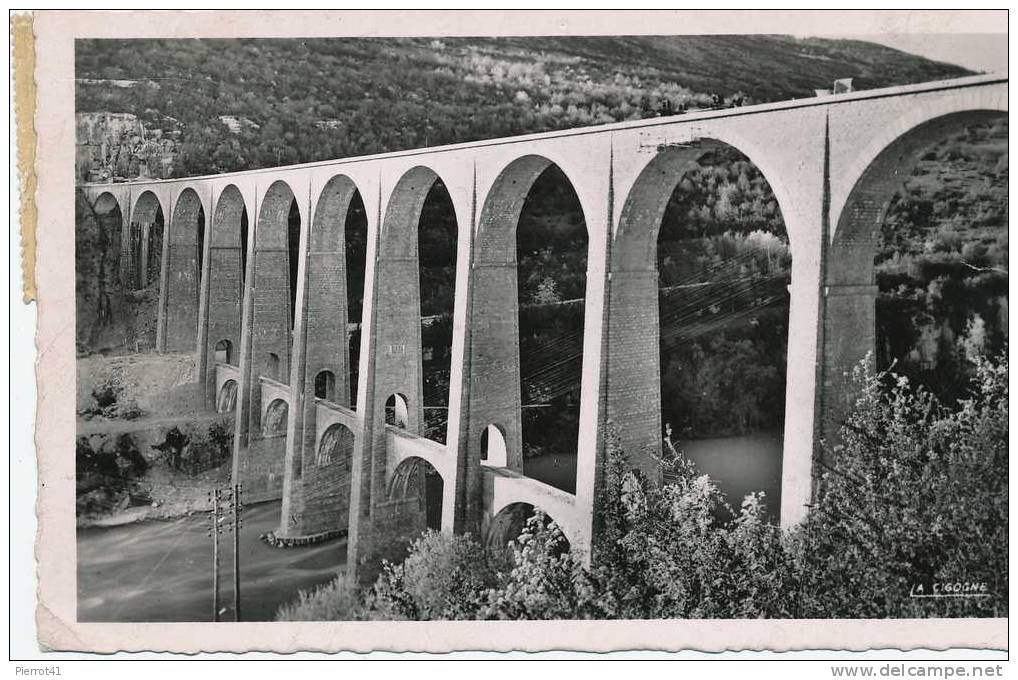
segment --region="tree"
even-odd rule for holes
[[[303,620],[316,613],[350,611],[349,618],[675,618],[1007,616],[1007,568],[1008,362],[1003,356],[999,360],[976,359],[970,398],[957,409],[944,408],[930,393],[897,376],[856,371],[861,397],[841,432],[842,442],[819,459],[819,492],[803,526],[787,532],[765,521],[760,494],[747,495],[737,513],[719,513],[726,504],[715,483],[679,455],[667,462],[669,484],[651,488],[629,467],[612,434],[597,505],[597,537],[592,568],[585,568],[577,556],[563,550],[562,530],[539,514],[529,520],[520,538],[512,545],[509,565],[493,568],[493,555],[469,537],[431,534],[413,544],[403,565],[388,565],[372,590],[357,594],[331,586],[282,611],[280,617]],[[979,590],[979,598],[914,598],[912,594],[962,582]]]

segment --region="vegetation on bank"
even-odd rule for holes
[[[173,502],[180,488],[196,489],[206,481],[206,473],[214,473],[222,469],[232,456],[233,428],[228,420],[222,419],[206,423],[190,423],[182,427],[175,426],[164,432],[147,432],[101,433],[79,436],[76,443],[76,507],[79,520],[107,517],[133,506]],[[150,443],[153,435],[162,440]]]
[[[806,521],[786,532],[764,521],[760,496],[748,495],[732,518],[716,511],[725,502],[715,483],[681,458],[670,462],[670,483],[653,489],[627,468],[625,454],[611,446],[597,508],[600,530],[589,569],[568,549],[559,527],[535,515],[508,552],[487,550],[472,535],[448,536],[428,532],[411,545],[403,564],[387,564],[374,586],[360,591],[339,579],[280,609],[278,620],[453,619],[842,618],[998,617],[1007,615],[1008,362],[1006,352],[994,360],[970,354],[972,375],[966,399],[953,407],[940,403],[931,392],[899,375],[856,370],[859,400],[840,432],[840,442],[815,461],[820,485]],[[925,598],[916,595],[948,592],[944,588],[961,588],[977,597]]]

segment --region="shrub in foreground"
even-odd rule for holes
[[[725,502],[716,484],[681,457],[672,462],[671,483],[650,489],[628,466],[624,455],[611,440],[598,505],[598,535],[591,568],[562,547],[564,539],[559,528],[539,515],[530,519],[504,562],[470,537],[428,533],[413,543],[402,565],[386,564],[374,587],[359,592],[337,581],[279,611],[283,620],[358,619],[549,619],[954,617],[1007,615],[1007,502],[1008,362],[1004,356],[996,361],[975,358],[971,396],[954,409],[943,406],[927,391],[898,376],[856,371],[860,396],[835,445],[817,458],[818,490],[807,519],[798,528],[786,532],[766,521],[760,493],[746,497],[737,513],[718,512]],[[949,583],[976,586],[989,596],[958,598],[917,598]]]

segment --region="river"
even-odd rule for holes
[[[782,436],[780,432],[759,432],[748,435],[677,442],[677,446],[694,463],[700,471],[707,474],[716,482],[735,512],[739,511],[743,498],[750,493],[760,491],[765,492],[764,503],[769,519],[777,523],[779,517],[781,496],[782,446]]]
[[[700,471],[709,475],[724,493],[729,504],[738,513],[743,497],[752,492],[761,491],[765,493],[764,504],[770,519],[777,522],[780,506],[782,455],[782,437],[780,432],[759,432],[748,435],[676,442],[678,446]],[[575,453],[553,453],[524,460],[524,474],[568,492],[574,493],[576,457]]]
[[[212,620],[212,553],[207,514],[197,514],[176,520],[139,522],[116,527],[80,529],[77,533],[78,620],[84,622],[183,622]],[[259,539],[261,534],[278,528],[281,503],[277,501],[248,506],[243,513],[240,544],[241,564],[241,609],[243,621],[271,621],[280,605],[296,600],[299,590],[306,590],[332,580],[345,566],[346,539],[335,539],[312,546],[281,549],[271,547]],[[232,534],[221,536],[220,596],[221,620],[233,621],[233,563]]]
[[[174,622],[211,620],[212,560],[207,515],[198,514],[176,520],[139,522],[111,528],[88,528],[77,531],[78,621],[86,622]],[[241,532],[241,608],[244,621],[272,621],[279,606],[296,599],[299,589],[309,589],[332,580],[345,567],[346,539],[338,539],[307,547],[280,549],[267,546],[258,536],[278,527],[280,503],[276,501],[247,507]],[[780,506],[781,442],[780,433],[757,433],[752,435],[681,442],[680,446],[699,469],[714,478],[736,511],[746,493],[763,490],[769,517],[776,522]],[[575,485],[575,455],[559,454],[525,461],[527,474],[571,492]],[[224,620],[232,620],[232,537],[227,533],[221,546],[220,597]]]

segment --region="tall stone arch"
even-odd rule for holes
[[[348,210],[358,190],[354,182],[346,175],[336,175],[325,184],[315,205],[307,240],[303,283],[304,295],[298,298],[304,306],[297,311],[294,330],[291,377],[295,403],[288,435],[284,475],[281,535],[288,536],[316,534],[335,527],[338,520],[324,512],[307,510],[323,505],[337,491],[330,482],[336,470],[316,464],[316,380],[320,374],[327,374],[331,380],[330,399],[344,407],[350,407],[350,367],[349,363],[347,277],[345,241],[345,228]],[[348,508],[348,499],[337,507]]]
[[[659,309],[658,236],[672,192],[704,157],[726,147],[741,152],[757,168],[770,187],[786,225],[790,251],[794,251],[795,230],[788,227],[787,218],[794,207],[789,204],[788,194],[780,179],[772,183],[774,164],[767,162],[767,152],[719,129],[720,135],[701,137],[689,143],[659,149],[640,169],[621,205],[612,245],[607,342],[606,418],[613,428],[632,468],[639,470],[651,483],[661,483],[660,461],[663,441],[660,347],[661,331]],[[792,378],[790,365],[785,376],[787,396]],[[785,437],[784,459],[790,455],[789,438]]]
[[[199,299],[201,278],[201,252],[206,224],[206,214],[201,198],[193,188],[188,187],[181,192],[175,202],[169,230],[166,267],[167,271],[167,282],[164,325],[165,349],[171,352],[196,351],[198,336]]]
[[[497,423],[504,440],[504,456],[499,456],[497,462],[516,472],[522,472],[523,427],[522,422],[517,255],[517,229],[525,201],[538,178],[554,164],[561,170],[573,191],[577,193],[587,234],[588,264],[591,245],[587,211],[578,185],[562,165],[543,155],[527,154],[511,160],[502,168],[479,206],[474,238],[469,307],[470,335],[467,352],[468,379],[465,438],[460,444],[466,450],[459,463],[464,469],[464,526],[469,530],[478,530],[483,519],[480,506],[482,477],[482,435],[491,423]],[[577,488],[579,493],[580,474],[577,470]]]
[[[874,264],[883,222],[894,196],[904,183],[924,150],[951,132],[972,124],[1007,118],[1007,101],[994,96],[973,97],[963,91],[918,107],[886,127],[883,133],[869,142],[844,170],[848,178],[846,196],[832,196],[830,222],[832,229],[824,263],[821,325],[822,359],[819,380],[820,433],[832,442],[856,398],[852,380],[853,368],[868,357],[872,369],[876,344],[876,301],[878,293]]]
[[[162,246],[166,229],[165,215],[160,200],[152,190],[145,190],[136,197],[131,212],[130,263],[132,287],[140,289],[153,285],[158,285],[162,260]]]
[[[244,199],[237,186],[230,184],[225,187],[219,195],[214,206],[209,248],[208,285],[208,302],[205,309],[207,330],[198,368],[206,383],[206,398],[210,405],[216,396],[215,385],[215,348],[223,341],[236,348],[241,347],[242,311],[244,288],[244,249],[249,231],[249,219]],[[238,357],[234,356],[229,359],[235,363]]]
[[[423,394],[421,357],[420,292],[418,242],[419,223],[424,203],[432,187],[440,178],[434,170],[420,165],[409,170],[397,181],[386,207],[380,229],[377,254],[375,260],[375,284],[373,314],[374,345],[370,400],[374,407],[376,424],[381,425],[383,412],[381,406],[388,394],[399,393],[406,395],[409,407],[407,430],[420,434],[423,423]]]
[[[248,366],[241,366],[241,372],[248,371],[250,432],[257,432],[261,429],[258,421],[261,412],[259,379],[264,368],[271,365],[274,373],[273,380],[288,381],[291,362],[291,301],[288,227],[291,207],[296,195],[284,180],[277,180],[270,185],[261,199],[254,229],[254,244],[252,261],[248,265],[249,270],[247,287],[251,300]]]

